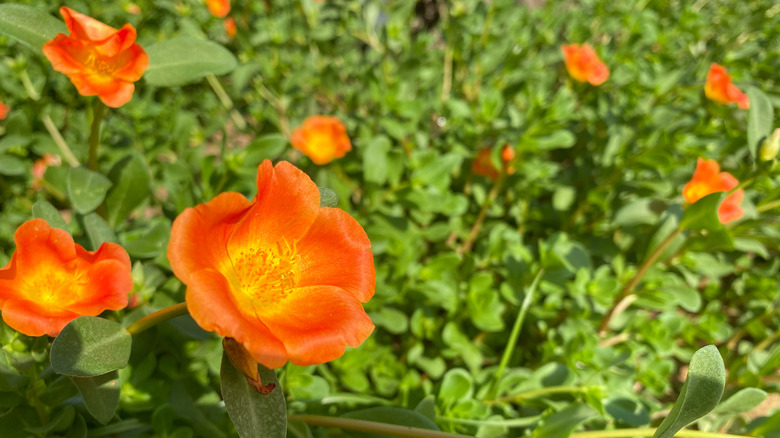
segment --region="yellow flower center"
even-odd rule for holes
[[[73,272],[60,266],[42,266],[35,274],[30,276],[27,280],[27,284],[23,294],[29,301],[35,302],[42,306],[52,309],[55,308],[65,308],[71,304],[80,301],[81,297],[82,286],[88,282],[88,278],[84,270],[77,269]]]
[[[284,300],[296,286],[299,272],[300,255],[298,254],[294,242],[292,245],[285,240],[280,240],[275,246],[255,247],[244,247],[236,254],[231,254],[231,258],[238,285],[239,293],[236,297],[244,310],[251,311],[251,314],[257,315],[259,308],[269,306]]]
[[[114,62],[107,62],[105,58],[94,52],[91,52],[87,58],[84,63],[86,67],[93,71],[99,75],[103,76],[107,76],[111,75],[114,71],[116,66]]]

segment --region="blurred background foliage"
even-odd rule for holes
[[[339,196],[339,206],[357,218],[371,238],[377,273],[376,295],[365,307],[378,328],[367,342],[327,365],[277,369],[290,412],[371,417],[360,409],[387,406],[415,409],[447,431],[481,436],[565,436],[581,423],[588,429],[656,426],[679,390],[691,354],[705,343],[718,345],[729,372],[725,400],[744,387],[760,388],[697,423],[702,430],[780,437],[778,270],[778,210],[755,208],[780,197],[780,178],[772,171],[759,174],[746,146],[746,111],[708,101],[702,90],[710,63],[724,64],[740,88],[758,87],[780,108],[780,6],[770,0],[688,1],[443,1],[233,1],[231,14],[239,31],[232,39],[200,0],[136,1],[140,14],[128,13],[130,2],[68,1],[68,6],[111,25],[134,24],[141,46],[182,35],[222,43],[240,61],[231,74],[170,89],[137,82],[133,101],[107,115],[99,168],[117,185],[132,187],[134,208],[108,215],[108,237],[124,245],[133,259],[137,306],[117,314],[124,325],[160,308],[183,301],[184,288],[171,274],[165,255],[171,222],[182,210],[229,190],[254,196],[256,168],[263,159],[290,160]],[[136,336],[130,365],[119,373],[122,392],[117,417],[105,427],[95,423],[77,401],[78,392],[68,379],[53,375],[47,361],[47,340],[25,337],[4,326],[0,332],[0,427],[4,437],[61,435],[88,436],[236,436],[219,396],[220,341],[184,317]],[[35,201],[48,200],[60,210],[77,240],[91,250],[88,216],[73,212],[67,196],[65,167],[49,166],[40,190],[33,187],[32,164],[46,153],[60,154],[41,117],[48,115],[81,162],[86,161],[89,102],[41,56],[0,35],[0,99],[11,107],[0,143],[0,265],[11,259],[15,228],[30,217]],[[698,157],[713,158],[742,182],[757,177],[744,196],[745,217],[722,235],[701,233],[676,246],[645,276],[636,301],[599,334],[598,328],[614,299],[642,262],[676,224],[682,211],[681,187],[689,180]],[[346,124],[354,149],[343,158],[319,167],[289,146],[288,133],[313,114],[336,115]],[[563,65],[561,43],[591,43],[612,72],[599,88],[571,81]],[[477,151],[492,147],[496,163],[505,143],[516,149],[515,172],[499,184],[470,171]],[[499,381],[494,381],[515,318],[532,282],[543,268],[543,276],[526,316],[516,347]],[[289,436],[343,436],[346,432],[291,424]],[[57,15],[59,3],[21,1]],[[468,237],[484,206],[484,222],[475,239]],[[222,88],[233,104],[229,109],[214,91]]]

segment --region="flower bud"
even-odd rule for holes
[[[780,128],[777,128],[764,141],[761,146],[759,150],[759,158],[763,161],[768,161],[772,160],[777,156],[780,151]]]

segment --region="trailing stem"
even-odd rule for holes
[[[482,204],[479,214],[468,235],[467,238],[457,250],[457,254],[462,255],[468,253],[471,249],[480,231],[486,217],[487,211],[493,203],[501,190],[506,174],[502,171],[498,178],[494,183],[487,197]]]
[[[165,308],[144,317],[135,322],[128,327],[127,331],[132,335],[140,333],[160,323],[179,316],[182,316],[188,313],[188,310],[185,303],[181,303]]]
[[[301,421],[309,425],[314,426],[330,427],[376,434],[389,435],[398,437],[417,438],[466,438],[468,435],[463,435],[431,430],[370,421],[319,415],[296,414],[288,415],[288,420]]]
[[[600,335],[604,335],[612,318],[622,312],[628,305],[621,305],[634,290],[647,272],[655,263],[660,256],[666,249],[676,238],[683,230],[678,227],[666,237],[643,263],[637,272],[621,291],[618,296],[614,299],[613,304],[601,323],[598,330]]]
[[[96,171],[98,166],[98,151],[100,144],[100,131],[102,121],[106,111],[106,106],[100,101],[96,99],[95,103],[91,125],[90,132],[89,141],[88,168],[93,171]]]
[[[524,298],[515,321],[508,341],[500,362],[493,379],[493,384],[491,389],[488,393],[488,398],[492,399],[497,396],[498,384],[511,358],[524,322],[525,317],[530,306],[534,299],[535,292],[544,274],[545,270],[541,267],[535,277]]]

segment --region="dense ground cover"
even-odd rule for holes
[[[376,272],[375,296],[363,306],[377,328],[365,342],[326,364],[276,368],[288,413],[399,422],[464,435],[562,437],[574,432],[643,428],[629,436],[651,436],[678,396],[694,351],[714,343],[726,367],[724,403],[690,428],[704,431],[780,438],[780,314],[778,310],[778,217],[780,182],[768,138],[780,99],[780,8],[771,1],[608,1],[564,2],[506,1],[295,1],[233,2],[234,37],[201,1],[141,2],[68,2],[67,6],[117,28],[129,22],[137,29],[137,43],[150,51],[151,64],[129,102],[106,112],[99,135],[92,134],[98,98],[86,98],[37,50],[0,34],[0,101],[10,108],[0,129],[0,267],[12,260],[18,226],[36,216],[66,229],[89,251],[105,241],[118,242],[131,256],[133,286],[131,307],[102,315],[127,327],[144,316],[184,301],[186,287],[174,276],[167,252],[173,222],[185,210],[230,190],[254,197],[259,163],[291,161],[362,225],[371,242]],[[101,424],[85,408],[73,379],[55,373],[49,363],[50,338],[23,335],[4,324],[0,330],[0,430],[3,436],[236,436],[220,390],[221,339],[181,316],[134,335],[129,364],[118,371],[119,404]],[[353,148],[341,157],[320,165],[291,145],[294,130],[312,115],[335,116],[344,123]],[[716,189],[743,193],[738,220],[717,218],[721,194],[694,200],[682,194],[701,158],[714,160],[740,184]],[[610,73],[600,85],[574,80],[565,67],[562,44],[589,43]],[[154,44],[180,37],[214,41],[227,50],[199,57],[191,45],[180,50],[188,65],[180,72],[155,55]],[[750,109],[714,101],[704,93],[711,64],[725,66],[735,85],[750,98]],[[288,436],[367,436],[298,416],[289,422]],[[24,2],[61,21],[58,3]],[[106,177],[73,177],[76,161]],[[101,143],[96,165],[87,162],[91,143]],[[188,71],[217,73],[182,79]],[[57,132],[74,156],[63,152]]]

